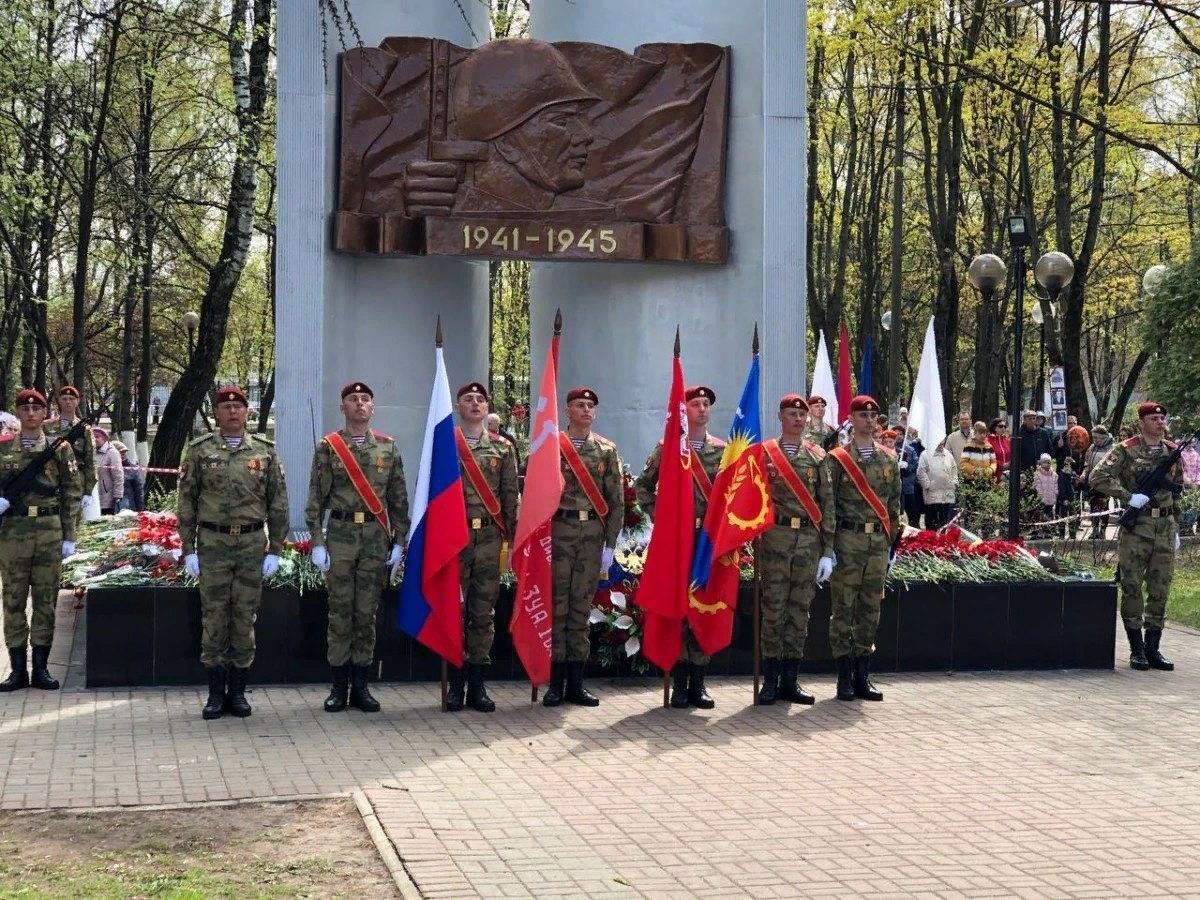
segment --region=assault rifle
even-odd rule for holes
[[[1200,430],[1181,442],[1151,470],[1142,475],[1137,481],[1133,493],[1140,493],[1152,498],[1156,492],[1166,489],[1170,491],[1173,496],[1178,497],[1182,492],[1182,485],[1171,481],[1168,476],[1170,471],[1178,462],[1185,449],[1200,439]],[[1119,521],[1119,528],[1133,529],[1146,507],[1135,508],[1127,506]]]
[[[56,438],[41,451],[23,468],[0,481],[0,495],[9,501],[10,505],[16,505],[28,495],[49,496],[53,489],[38,482],[37,477],[44,465],[55,457],[58,447],[63,443],[72,443],[85,435],[85,426],[91,423],[89,419],[81,419],[67,432]]]

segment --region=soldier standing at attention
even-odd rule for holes
[[[719,470],[726,442],[708,433],[706,429],[716,394],[709,386],[697,385],[688,388],[685,393],[688,430],[687,439],[691,449],[694,495],[695,529],[698,533],[703,522],[715,478]],[[673,683],[670,704],[673,708],[686,708],[691,705],[701,709],[712,709],[716,704],[705,689],[704,678],[711,658],[701,651],[685,619],[683,627],[684,632],[680,658],[673,670]],[[638,502],[649,516],[653,517],[662,447],[661,440],[649,456],[635,484]]]
[[[899,468],[893,449],[876,442],[873,437],[879,405],[871,396],[859,395],[850,402],[851,438],[847,445],[829,451],[824,462],[829,479],[835,514],[823,519],[826,546],[834,546],[836,567],[831,580],[832,609],[829,641],[838,671],[837,699],[883,700],[869,680],[869,661],[874,647],[895,528],[899,528],[901,489]]]
[[[1144,402],[1137,407],[1141,434],[1118,444],[1092,472],[1089,483],[1094,490],[1142,512],[1133,527],[1118,529],[1118,560],[1121,591],[1120,611],[1131,649],[1130,667],[1141,672],[1150,668],[1172,671],[1175,665],[1160,654],[1160,644],[1174,568],[1174,555],[1179,546],[1177,510],[1172,492],[1167,487],[1150,496],[1137,492],[1137,480],[1156,467],[1162,458],[1174,450],[1176,444],[1166,439],[1167,411],[1160,403]],[[1182,468],[1177,464],[1169,475],[1173,482],[1182,486]]]
[[[496,706],[487,693],[484,676],[495,635],[494,618],[502,568],[507,564],[508,543],[515,531],[518,499],[517,465],[514,445],[497,432],[490,432],[485,426],[489,413],[489,393],[480,382],[471,382],[460,387],[456,394],[460,425],[455,434],[463,479],[469,539],[460,556],[460,579],[465,598],[466,704],[477,711],[492,712]],[[450,665],[447,711],[460,711],[464,704],[464,681],[462,669]]]
[[[375,652],[377,607],[390,570],[399,562],[403,537],[409,528],[408,502],[401,455],[392,437],[368,427],[374,411],[373,390],[363,382],[352,382],[340,391],[344,428],[326,435],[316,446],[311,469],[305,520],[313,540],[312,561],[326,575],[329,609],[326,653],[332,672],[332,689],[323,706],[327,712],[342,712],[348,704],[365,712],[378,712],[381,706],[369,691],[367,677]],[[322,527],[325,511],[329,512],[328,533]]]
[[[826,452],[812,440],[804,440],[808,403],[798,394],[785,394],[779,402],[780,438],[763,441],[775,523],[761,538],[762,591],[760,645],[763,679],[757,699],[758,705],[773,705],[777,699],[811,706],[816,698],[797,685],[797,676],[808,628],[809,610],[817,582],[827,581],[835,566],[831,540],[823,534],[822,524],[833,515],[828,471],[822,465]]]
[[[17,506],[0,496],[0,576],[3,580],[4,636],[11,663],[11,673],[0,685],[0,693],[30,686],[47,690],[59,689],[58,681],[50,677],[47,666],[54,634],[56,605],[62,560],[75,552],[75,531],[80,499],[81,483],[75,456],[70,445],[63,442],[38,474],[34,490],[17,499]],[[24,469],[50,443],[41,429],[48,410],[43,394],[27,388],[17,393],[15,403],[20,425],[19,434],[0,434],[0,477],[6,478]],[[26,669],[26,642],[32,644],[32,671]],[[32,588],[32,619],[25,617],[30,591]]]
[[[253,661],[255,648],[254,623],[261,597],[262,582],[276,573],[288,524],[288,503],[283,470],[271,441],[245,431],[249,401],[238,386],[225,386],[216,391],[213,405],[218,431],[190,442],[182,467],[178,489],[178,521],[186,571],[199,581],[202,617],[201,661],[207,670],[209,695],[202,712],[203,719],[218,719],[226,709],[236,717],[248,717],[252,710],[245,697],[247,671]]]
[[[804,440],[815,444],[823,449],[828,438],[836,429],[826,424],[824,420],[827,405],[827,401],[822,396],[814,394],[807,399],[808,408],[807,425],[804,435]]]
[[[564,489],[552,525],[553,593],[552,676],[542,703],[547,706],[558,706],[564,699],[577,705],[597,706],[600,701],[583,686],[583,670],[591,649],[587,623],[601,573],[607,573],[612,563],[615,545],[624,520],[624,498],[621,464],[615,444],[590,430],[596,416],[597,393],[588,387],[571,388],[566,397],[567,429],[559,433]]]
[[[76,459],[76,463],[82,482],[82,500],[71,510],[77,529],[81,516],[81,510],[90,508],[94,502],[93,491],[97,484],[97,475],[94,439],[91,426],[85,426],[83,436],[71,444]],[[63,385],[59,390],[57,396],[57,404],[60,414],[57,420],[47,424],[44,428],[47,439],[52,441],[60,435],[68,432],[80,419],[77,413],[80,402],[80,391],[74,385]]]

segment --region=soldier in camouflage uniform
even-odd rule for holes
[[[91,425],[85,425],[83,436],[71,444],[82,483],[82,497],[71,512],[78,530],[82,509],[89,508],[95,501],[93,491],[97,484],[97,474],[94,439]],[[80,402],[80,391],[74,385],[64,385],[59,389],[56,400],[60,412],[58,418],[45,424],[43,429],[48,440],[52,441],[59,436],[67,433],[80,419],[77,413]]]
[[[600,701],[583,686],[583,670],[590,651],[588,624],[592,602],[601,576],[611,566],[615,545],[624,521],[624,497],[621,462],[615,444],[591,431],[599,396],[591,388],[578,387],[568,391],[566,406],[568,427],[563,437],[570,441],[608,510],[602,517],[571,468],[564,448],[561,466],[565,486],[552,525],[553,595],[554,604],[551,679],[542,703],[547,706],[558,706],[564,699],[577,705],[596,706]]]
[[[685,393],[688,428],[687,440],[707,477],[709,489],[718,473],[726,442],[708,433],[706,429],[716,394],[710,387],[698,385],[687,388]],[[673,682],[670,704],[673,708],[686,708],[690,705],[703,709],[712,709],[716,704],[706,690],[704,680],[710,657],[702,652],[685,620],[683,624],[683,641],[679,659],[672,672]],[[649,517],[653,518],[662,446],[661,440],[648,457],[642,472],[635,482],[637,500]],[[695,528],[699,532],[707,509],[708,497],[698,478],[693,477]]]
[[[465,446],[496,505],[491,513],[476,485],[465,460],[460,460],[469,534],[467,545],[460,554],[460,579],[465,598],[464,624],[467,670],[465,704],[481,712],[493,712],[496,706],[486,692],[485,677],[495,633],[494,619],[504,553],[516,527],[518,496],[516,455],[514,445],[500,434],[488,432],[485,425],[489,412],[489,393],[480,382],[469,382],[457,390],[457,404],[460,422],[460,455]],[[464,681],[462,669],[450,666],[447,711],[460,711],[464,704]]]
[[[807,398],[808,409],[807,424],[804,434],[804,440],[812,443],[823,449],[826,449],[826,443],[836,430],[824,422],[824,418],[827,406],[827,402],[824,397],[814,394]]]
[[[827,580],[834,567],[831,542],[827,543],[821,525],[833,515],[828,471],[823,466],[825,452],[818,444],[804,438],[809,405],[799,394],[786,394],[779,400],[780,437],[764,447],[775,525],[762,535],[760,549],[762,580],[760,647],[763,679],[757,699],[758,705],[772,705],[777,699],[809,705],[815,703],[815,697],[802,689],[796,682],[808,628],[809,611],[818,581]],[[772,458],[776,447],[813,502],[821,521],[815,521]]]
[[[1093,489],[1128,506],[1142,511],[1132,528],[1121,528],[1118,537],[1118,556],[1121,597],[1120,611],[1131,649],[1130,667],[1137,670],[1157,669],[1170,672],[1175,666],[1160,653],[1160,643],[1174,567],[1174,555],[1178,547],[1178,515],[1173,493],[1165,488],[1150,496],[1137,492],[1137,480],[1155,468],[1163,457],[1171,452],[1175,445],[1166,438],[1166,408],[1149,400],[1138,406],[1141,434],[1119,443],[1092,472],[1089,483]],[[1182,485],[1182,468],[1177,464],[1169,474],[1176,485]]]
[[[272,442],[245,430],[249,402],[240,388],[230,385],[217,390],[213,403],[218,431],[190,442],[178,485],[178,521],[186,571],[199,581],[202,617],[201,661],[207,670],[209,693],[202,714],[204,719],[217,719],[226,710],[236,717],[248,717],[252,710],[245,697],[247,671],[253,661],[255,648],[254,623],[260,601],[263,580],[275,575],[288,528],[288,503],[283,470]]]
[[[829,479],[835,514],[826,516],[822,521],[826,547],[833,546],[836,566],[831,582],[832,612],[830,626],[830,642],[838,673],[837,697],[841,700],[882,700],[882,696],[869,681],[869,658],[873,651],[887,573],[891,560],[891,540],[900,525],[901,484],[898,463],[893,450],[873,440],[879,406],[873,398],[862,394],[851,401],[850,416],[853,429],[849,442],[842,449],[828,453],[824,463]],[[868,487],[884,506],[891,530],[887,529],[837,458],[844,451],[864,475]]]
[[[21,497],[0,498],[0,576],[3,580],[4,635],[11,662],[11,674],[0,685],[0,692],[7,692],[33,685],[39,689],[56,690],[60,684],[49,675],[47,665],[54,635],[55,613],[62,560],[75,552],[75,530],[82,483],[70,444],[60,443],[52,459],[44,463],[33,490]],[[46,400],[39,391],[28,389],[18,392],[15,405],[22,429],[18,435],[0,434],[0,478],[6,478],[24,469],[50,443],[41,428],[47,412]],[[32,671],[26,669],[26,641],[32,645]],[[27,620],[26,607],[32,587],[32,621]]]
[[[392,437],[368,427],[374,411],[373,390],[363,382],[352,382],[341,389],[341,401],[344,429],[324,437],[314,449],[305,519],[313,540],[312,561],[325,574],[328,593],[327,657],[332,671],[332,689],[324,704],[325,711],[340,712],[350,705],[365,712],[378,712],[381,706],[369,691],[368,674],[375,652],[377,608],[391,569],[399,563],[402,542],[409,529],[408,501],[401,455]],[[365,477],[371,493],[369,508],[331,443],[340,439]],[[370,509],[382,510],[388,521],[387,531]],[[326,511],[329,517],[327,531],[322,527]]]

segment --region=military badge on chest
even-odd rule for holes
[[[263,460],[257,457],[254,457],[247,461],[246,465],[249,470],[257,474],[261,474],[264,469]]]
[[[379,454],[374,461],[374,466],[378,473],[383,474],[387,469],[387,460],[385,456]]]

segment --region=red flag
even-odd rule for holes
[[[837,384],[836,388],[839,418],[844,421],[849,418],[850,404],[854,394],[851,378],[851,370],[848,329],[844,320],[840,322],[839,341],[839,360]]]
[[[546,684],[550,680],[553,609],[553,582],[551,520],[558,508],[564,487],[561,465],[558,433],[556,375],[559,336],[556,331],[548,350],[532,428],[523,496],[513,544],[512,567],[517,579],[516,592],[510,630],[515,648],[532,683],[536,685]]]
[[[684,378],[680,358],[676,352],[658,475],[653,531],[638,591],[638,602],[646,612],[642,649],[646,659],[668,672],[678,659],[681,647],[683,621],[687,614],[692,549],[694,541],[694,496],[691,482],[693,458],[687,440]]]

